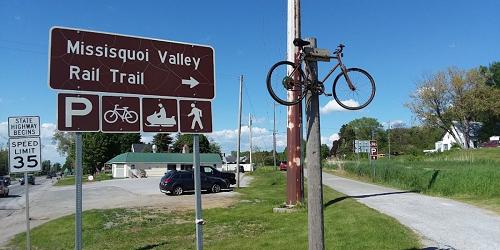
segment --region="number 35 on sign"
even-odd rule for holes
[[[41,145],[39,137],[27,137],[25,138],[11,138],[9,141],[9,159],[10,171],[11,173],[20,172],[24,172],[41,171]]]

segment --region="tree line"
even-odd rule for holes
[[[133,144],[141,144],[141,135],[138,133],[106,133],[97,132],[93,133],[82,133],[83,169],[84,174],[92,174],[103,169],[105,163],[121,153],[130,152]],[[178,153],[182,152],[183,146],[186,145],[192,150],[192,139],[193,135],[187,134],[177,134],[175,143],[170,134],[157,133],[153,138],[153,143],[157,148],[157,152],[169,152]],[[53,137],[54,143],[57,143],[57,151],[62,155],[66,155],[66,159],[62,169],[74,169],[75,159],[75,138],[74,133],[63,132],[57,131]],[[201,153],[220,153],[220,147],[216,142],[210,141],[205,135],[200,135],[200,139],[199,144]]]
[[[384,128],[377,119],[365,117],[354,120],[342,126],[339,133],[340,139],[333,142],[330,154],[334,156],[354,156],[354,140],[367,140],[374,139],[378,141],[379,153],[389,153],[389,139],[392,154],[423,154],[424,149],[434,149],[434,143],[440,140],[446,132],[450,133],[458,143],[462,141],[450,130],[453,126],[464,132],[465,139],[458,146],[465,148],[473,147],[469,143],[473,136],[479,142],[485,142],[493,135],[500,135],[500,62],[494,62],[487,66],[482,66],[468,70],[464,70],[453,67],[429,75],[425,75],[417,82],[415,91],[410,95],[410,101],[405,104],[420,121],[422,125],[410,127],[400,125]],[[481,124],[478,130],[477,123]]]
[[[490,136],[500,134],[500,62],[495,62],[487,66],[482,66],[468,70],[464,70],[453,67],[428,75],[424,75],[421,80],[417,83],[417,88],[410,96],[410,100],[406,105],[423,124],[432,127],[441,129],[444,132],[449,132],[457,142],[463,142],[458,145],[464,148],[471,148],[470,141],[474,136],[481,142],[487,141]],[[459,138],[451,131],[452,125],[464,132],[464,139]],[[476,134],[478,121],[481,125],[477,135]]]

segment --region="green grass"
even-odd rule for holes
[[[283,174],[273,170],[261,168],[253,174],[254,180],[251,187],[241,189],[240,201],[229,208],[218,208],[203,210],[203,218],[207,223],[203,229],[205,249],[307,249],[307,210],[300,207],[296,213],[288,214],[274,214],[271,209],[281,205],[285,197],[285,178]],[[89,249],[195,249],[195,238],[194,215],[192,211],[182,212],[175,212],[151,208],[127,209],[93,210],[83,213],[83,232],[84,248]],[[411,249],[421,247],[416,235],[393,219],[350,199],[344,199],[324,208],[326,249]],[[72,249],[74,237],[74,216],[67,216],[46,223],[32,230],[32,243],[34,249]],[[325,187],[324,194],[324,204],[343,195]],[[24,234],[19,234],[10,243],[10,247],[23,249],[25,241]]]
[[[56,186],[62,186],[71,185],[75,185],[75,176],[66,176],[58,181],[55,185]],[[98,181],[108,180],[113,179],[111,174],[101,174],[94,176],[93,182]],[[82,178],[83,183],[89,182],[88,179],[88,175],[84,175]]]
[[[495,211],[500,212],[500,158],[500,149],[490,149],[462,150],[455,150],[443,153],[416,157],[412,156],[389,159],[385,158],[375,161],[375,177],[371,175],[370,161],[348,162],[343,165],[343,171],[333,171],[337,174],[348,177],[381,184],[407,190],[417,190],[423,193],[466,201]],[[326,169],[338,170],[337,165],[329,165]]]

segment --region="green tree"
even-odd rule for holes
[[[342,126],[339,132],[339,140],[340,144],[338,148],[339,155],[351,156],[354,152],[354,140],[369,140],[373,139],[378,140],[379,149],[386,147],[387,143],[387,138],[382,126],[376,118],[361,117],[363,118],[356,119]]]
[[[488,67],[484,66],[480,66],[479,71],[484,75],[486,79],[485,83],[490,86],[493,86],[497,88],[500,88],[500,62],[492,62]]]
[[[62,165],[59,163],[54,163],[51,169],[51,172],[58,172],[62,170]]]
[[[51,168],[51,161],[49,160],[44,160],[43,162],[42,160],[41,170],[41,174],[44,175],[48,173],[49,173],[49,172]]]
[[[489,86],[475,91],[480,92],[473,95],[483,97],[478,101],[483,102],[483,107],[490,107],[490,109],[485,111],[480,112],[478,120],[483,123],[483,125],[480,131],[479,139],[482,141],[488,141],[489,137],[493,135],[500,135],[500,66],[500,62],[493,62],[488,67],[480,66],[480,71],[486,79],[486,85]]]
[[[221,149],[221,148],[220,144],[214,141],[215,140],[210,140],[209,151],[211,153],[215,153],[222,154]]]
[[[101,169],[106,162],[115,156],[122,153],[130,151],[131,145],[134,143],[140,143],[141,135],[137,133],[129,134],[121,134],[103,133],[97,132],[99,133],[82,133],[83,151],[83,172],[86,174],[93,174],[97,169]],[[75,148],[74,133],[56,132],[53,137],[53,141],[57,143],[58,152],[62,155],[66,155],[66,161],[63,168],[74,168]]]
[[[3,149],[0,149],[0,176],[6,175],[9,173],[8,158],[8,151]]]
[[[189,147],[191,153],[192,152],[193,146],[193,134],[177,134],[176,140],[173,145],[173,152],[177,152],[178,153],[182,152],[183,146],[186,145]],[[199,143],[200,153],[210,153],[210,143],[206,136],[200,133],[199,138]]]
[[[328,145],[324,144],[321,144],[320,149],[320,155],[322,160],[327,158],[328,157],[330,153],[330,149],[329,149]]]
[[[470,135],[473,128],[472,123],[478,120],[480,114],[488,110],[492,110],[496,102],[491,94],[496,92],[490,91],[492,87],[487,85],[485,76],[477,69],[473,69],[466,71],[455,68],[448,68],[450,69],[426,76],[417,84],[417,89],[414,93],[410,95],[411,101],[405,105],[426,125],[440,128],[444,132],[449,132],[454,138],[458,142],[465,148],[469,148]],[[457,127],[464,132],[464,140],[458,137],[451,131],[452,125]]]
[[[171,136],[169,134],[165,133],[157,133],[153,138],[153,144],[157,146],[158,153],[159,152],[168,152],[169,149],[169,145],[171,145],[173,140]]]

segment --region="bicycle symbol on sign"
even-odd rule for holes
[[[122,122],[126,122],[132,124],[137,122],[139,116],[138,116],[137,112],[128,110],[129,108],[130,107],[126,107],[118,108],[119,104],[115,104],[114,108],[113,110],[109,110],[104,113],[104,120],[108,123],[110,124],[115,123],[120,117]]]

